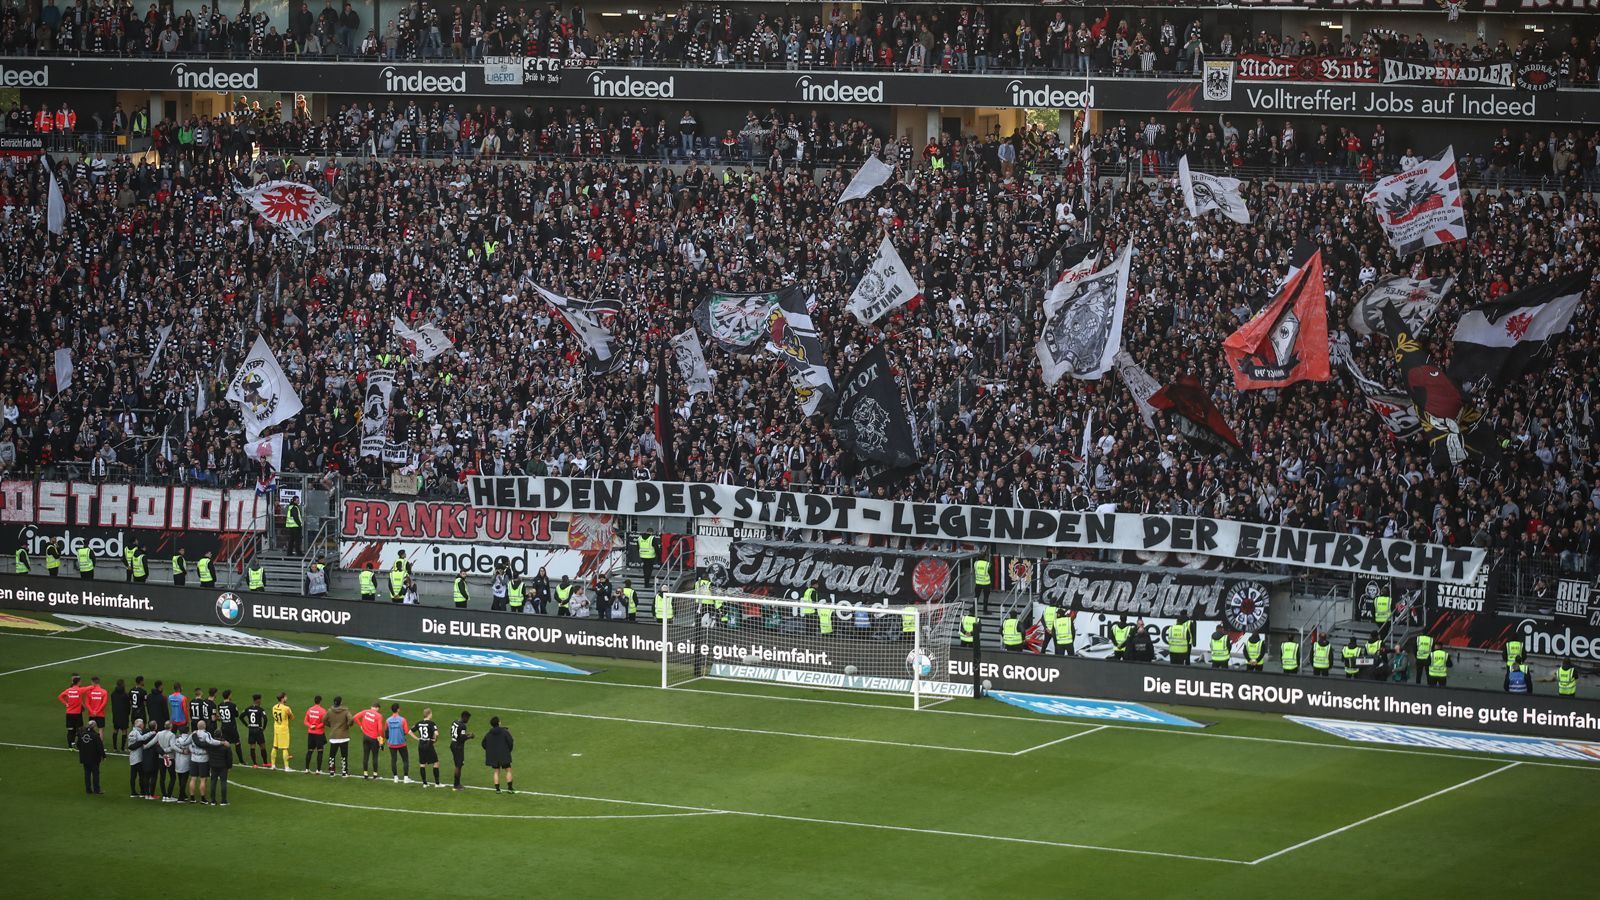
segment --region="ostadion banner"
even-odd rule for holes
[[[712,570],[713,582],[745,591],[782,597],[820,583],[822,595],[876,604],[886,600],[892,607],[941,601],[952,583],[960,561],[975,554],[945,554],[826,544],[810,544],[746,540],[733,543],[730,562],[725,571]]]
[[[502,545],[393,541],[340,541],[340,567],[350,571],[371,568],[387,573],[403,551],[406,561],[420,574],[455,575],[463,570],[471,577],[490,577],[498,563],[505,562],[512,573],[530,578],[543,569],[553,583],[563,576],[583,582],[609,575],[620,568],[624,554],[611,548],[593,551],[553,546]]]
[[[1232,521],[1177,516],[1054,511],[922,503],[765,490],[716,484],[514,476],[473,476],[470,481],[469,499],[478,508],[675,517],[719,516],[735,521],[778,527],[955,541],[981,541],[1050,547],[1178,552],[1368,574],[1391,574],[1428,580],[1469,581],[1485,559],[1482,548],[1461,548]]]
[[[75,528],[158,530],[172,529],[213,533],[264,530],[270,510],[269,499],[257,495],[253,489],[218,489],[202,487],[44,480],[34,481],[0,480],[0,524],[34,524]]]
[[[1167,665],[1107,662],[986,650],[976,674],[994,689],[1152,703],[1174,704],[1593,740],[1600,737],[1600,701],[1539,695],[1520,697],[1494,692],[1192,668],[1179,670]],[[229,627],[248,627],[385,640],[648,660],[661,659],[661,628],[653,623],[630,623],[278,595],[244,595],[190,588],[0,575],[0,609],[90,615]],[[741,639],[733,633],[714,633],[698,647],[686,640],[671,648],[676,653],[701,653],[705,663],[844,673],[846,662],[829,649]],[[946,683],[969,683],[974,675],[971,653],[953,647]]]

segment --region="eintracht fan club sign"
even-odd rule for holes
[[[737,522],[789,528],[954,541],[976,541],[1050,547],[1177,552],[1359,573],[1390,575],[1436,581],[1463,582],[1473,580],[1484,560],[1484,550],[1196,517],[1020,509],[910,502],[765,490],[717,484],[515,476],[474,476],[470,481],[470,500],[475,507],[670,517],[720,517]]]

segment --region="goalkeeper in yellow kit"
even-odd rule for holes
[[[283,771],[290,771],[291,754],[290,739],[290,729],[293,712],[286,702],[286,693],[280,692],[277,696],[277,701],[271,710],[272,736],[271,753],[269,757],[269,768],[276,767],[279,752],[283,754]]]

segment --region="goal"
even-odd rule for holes
[[[900,608],[849,603],[805,602],[723,594],[670,593],[672,616],[661,622],[661,684],[664,689],[702,679],[717,679],[823,689],[910,695],[913,708],[920,708],[933,698],[972,697],[971,680],[953,681],[950,663],[951,643],[956,639],[961,613],[960,604],[922,604]]]

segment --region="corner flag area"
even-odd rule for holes
[[[187,883],[247,895],[267,886],[282,897],[317,897],[391,884],[406,896],[502,896],[525,889],[556,897],[1211,897],[1240,895],[1477,897],[1550,884],[1549,865],[1558,860],[1566,885],[1590,884],[1600,872],[1592,822],[1600,793],[1600,764],[1365,743],[1268,715],[1180,707],[1167,710],[1206,728],[1065,718],[987,699],[942,699],[919,713],[897,699],[769,685],[700,681],[664,690],[652,664],[565,658],[585,675],[444,665],[341,643],[314,654],[143,642],[89,629],[68,634],[0,633],[0,699],[8,726],[0,748],[0,796],[9,820],[7,894],[35,898],[91,889],[96,897],[151,897],[154,873],[170,866]],[[127,797],[127,760],[113,752],[102,768],[104,795],[85,795],[77,752],[67,750],[57,696],[71,676],[181,681],[187,689],[230,688],[239,704],[284,692],[295,715],[291,746],[295,772],[233,766],[228,807],[143,802]],[[394,704],[413,723],[427,706],[441,724],[472,712],[462,792],[393,782],[385,750],[378,781],[308,776],[297,769],[307,746],[299,718],[314,695],[337,696],[353,709]],[[479,742],[494,715],[514,736],[515,795],[494,792]],[[451,774],[447,728],[439,747],[446,782]]]

